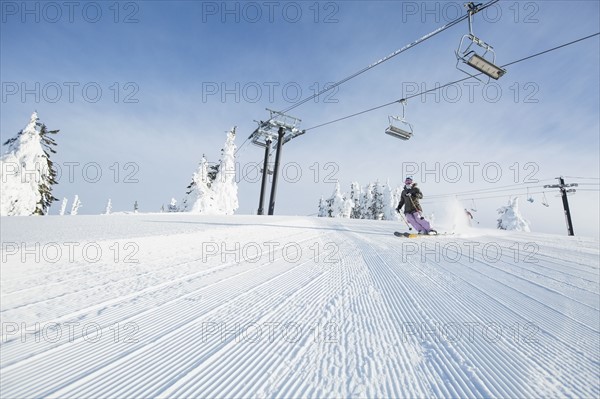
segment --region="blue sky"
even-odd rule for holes
[[[173,197],[180,200],[202,154],[215,163],[229,127],[237,125],[239,147],[256,126],[253,120],[268,118],[265,108],[284,109],[332,81],[340,80],[455,18],[463,3],[457,2],[344,1],[335,2],[200,2],[194,1],[76,2],[71,11],[63,2],[3,2],[0,42],[2,93],[0,130],[3,142],[24,127],[34,109],[51,129],[60,129],[58,153],[53,159],[65,170],[55,193],[58,198],[80,196],[84,205],[80,213],[101,214],[109,197],[115,210],[130,210],[137,199],[142,211],[157,211]],[[599,38],[594,38],[513,66],[502,79],[487,86],[473,80],[409,101],[406,118],[414,125],[415,137],[406,143],[384,135],[388,115],[401,113],[400,106],[388,107],[312,131],[285,146],[283,160],[288,175],[279,184],[276,213],[304,215],[315,213],[319,196],[329,196],[337,179],[346,191],[354,180],[364,184],[379,179],[400,186],[407,167],[420,166],[415,176],[427,196],[509,186],[540,180],[538,187],[558,176],[599,177],[600,93]],[[338,91],[290,111],[306,128],[404,97],[419,88],[429,89],[465,77],[455,67],[454,49],[468,29],[465,21],[341,86]],[[501,1],[493,8],[474,17],[474,33],[494,46],[500,65],[599,31],[600,14],[598,1]],[[535,231],[563,234],[565,230],[560,201],[548,190],[549,208],[522,199],[522,214],[531,220]],[[582,191],[571,197],[576,232],[598,236],[598,191]],[[252,174],[240,180],[240,214],[254,213],[258,206],[259,184]],[[504,197],[478,200],[478,216],[484,226],[493,227],[497,208],[505,204],[510,192],[494,192]],[[246,143],[237,154],[241,170],[248,172],[262,157],[262,150]],[[450,179],[443,175],[445,165],[461,165],[462,178]],[[483,174],[483,168],[492,165],[503,174],[497,180]],[[427,212],[444,213],[444,202],[431,200]],[[585,189],[597,189],[598,180],[566,179],[589,184]],[[422,172],[438,168],[440,178]],[[467,165],[474,165],[472,179]],[[75,174],[68,177],[69,164]]]

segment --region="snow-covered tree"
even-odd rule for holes
[[[172,198],[168,207],[168,212],[179,212],[179,208],[177,204],[177,200],[174,198]]]
[[[49,131],[45,125],[39,121],[38,115],[35,111],[31,116],[30,123],[14,137],[2,144],[8,146],[7,151],[0,159],[0,215],[11,216],[46,215],[51,203],[58,200],[52,194],[53,185],[57,184],[56,178],[57,172],[50,158],[50,153],[56,153],[53,147],[57,144],[51,136],[59,132],[58,130]]]
[[[368,212],[368,219],[380,220],[382,217],[384,209],[383,195],[383,191],[380,183],[377,180],[374,184],[370,185],[372,188],[372,197],[371,202],[367,210]]]
[[[137,199],[134,203],[133,209],[134,211],[134,213],[138,213],[139,207]]]
[[[215,214],[215,203],[216,199],[213,190],[211,189],[212,183],[209,177],[208,170],[208,163],[205,157],[203,156],[200,162],[198,169],[192,176],[192,181],[188,187],[188,196],[189,200],[188,203],[192,204],[190,210],[192,213],[211,214]]]
[[[337,182],[335,189],[331,198],[331,217],[338,218],[350,218],[353,206],[353,202],[345,197],[345,195],[341,192],[339,182]]]
[[[235,157],[236,147],[235,142],[236,132],[236,127],[233,127],[227,134],[226,140],[223,148],[218,170],[213,184],[211,188],[215,194],[216,202],[216,212],[221,215],[232,215],[239,208],[238,195],[238,188],[236,180],[236,172]]]
[[[75,195],[71,209],[70,215],[77,215],[78,213],[78,211],[81,206],[81,202],[78,195]]]
[[[216,165],[209,165],[204,156],[202,158],[197,171],[193,174],[191,183],[187,187],[185,203],[185,209],[189,209],[193,213],[228,215],[232,215],[239,208],[238,195],[238,188],[236,180],[236,172],[235,157],[236,147],[235,142],[236,132],[236,127],[233,127],[227,134],[226,140],[223,148],[221,151],[221,161]]]
[[[318,212],[318,217],[329,217],[329,213],[328,206],[326,200],[325,201],[322,195],[319,201]]]
[[[184,198],[182,204],[181,211],[185,212],[189,211],[193,211],[195,205],[199,197],[199,193],[207,193],[210,189],[218,171],[218,165],[209,165],[204,155],[203,155],[196,172],[192,174],[192,178],[190,184],[187,186]]]
[[[373,193],[374,187],[372,183],[368,184],[363,191],[361,205],[361,219],[372,219],[372,215]]]
[[[106,206],[105,215],[110,215],[112,211],[112,203],[111,199],[108,199],[108,202]]]
[[[332,196],[328,199],[319,201],[319,217],[344,217],[377,220],[389,220],[396,221],[400,219],[400,215],[396,211],[396,207],[399,202],[402,189],[398,187],[393,190],[389,183],[382,185],[378,181],[371,183],[363,188],[358,182],[352,182],[350,195],[342,194],[338,184]]]
[[[362,219],[362,209],[361,204],[363,193],[361,186],[358,182],[352,182],[350,191],[349,198],[352,201],[353,205],[352,211],[350,217],[354,219]]]
[[[382,200],[383,204],[382,217],[383,220],[387,220],[396,221],[400,219],[400,216],[396,210],[398,204],[400,199],[400,192],[399,188],[392,189],[388,181],[382,189]]]
[[[519,211],[518,202],[518,197],[514,197],[509,199],[507,207],[506,205],[498,209],[499,216],[497,225],[498,229],[507,230],[530,232],[530,223],[522,217]]]
[[[59,214],[60,216],[64,216],[65,215],[68,202],[68,200],[65,196],[62,201],[60,210]]]

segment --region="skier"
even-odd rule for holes
[[[417,230],[419,234],[423,234],[438,233],[434,230],[430,228],[430,223],[421,215],[422,209],[418,201],[423,198],[422,194],[416,183],[413,183],[412,177],[407,177],[405,180],[405,186],[401,194],[401,199],[396,209],[399,213],[404,205],[404,213],[409,223]]]

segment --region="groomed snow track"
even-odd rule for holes
[[[2,336],[0,365],[2,398],[67,397],[71,398],[352,397],[580,397],[600,397],[600,305],[599,242],[593,239],[479,230],[439,237],[397,238],[392,233],[403,228],[397,223],[293,217],[205,217],[166,214],[60,217],[2,218],[1,310]]]

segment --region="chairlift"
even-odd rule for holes
[[[534,199],[529,193],[529,189],[527,186],[527,201],[531,203],[535,202],[534,201]]]
[[[279,127],[283,127],[289,130],[299,130],[297,129],[301,122],[301,119],[285,114],[281,112],[272,110],[267,108],[270,114],[269,124],[275,128],[276,131]]]
[[[267,108],[270,113],[270,118],[266,121],[256,121],[258,126],[248,139],[250,139],[253,144],[263,148],[267,148],[276,143],[279,139],[279,133],[282,128],[285,134],[282,141],[282,145],[288,142],[294,138],[305,133],[305,130],[300,130],[299,126],[302,121],[298,118],[276,111],[271,110]]]
[[[259,125],[252,134],[247,138],[252,141],[250,142],[255,145],[263,148],[270,147],[269,141],[272,142],[274,138],[272,133],[270,130],[269,122],[258,121],[254,121]]]
[[[542,192],[543,198],[541,203],[546,207],[549,207],[550,206],[547,201],[547,199],[545,193],[546,192]]]
[[[492,46],[477,37],[473,34],[472,21],[473,15],[479,11],[479,7],[483,4],[476,4],[470,2],[463,5],[468,8],[468,15],[469,33],[464,35],[461,39],[458,48],[455,52],[457,59],[456,67],[461,71],[487,84],[490,78],[497,80],[506,73],[506,70],[495,65],[495,52]],[[463,68],[465,64],[466,64],[489,77],[486,83],[468,70]],[[482,49],[477,52],[478,47]]]
[[[392,136],[403,140],[407,140],[411,138],[413,134],[413,129],[412,125],[405,120],[405,116],[406,100],[400,100],[399,102],[403,105],[403,110],[402,117],[396,116],[388,116],[389,123],[389,127],[385,130],[385,133]]]

